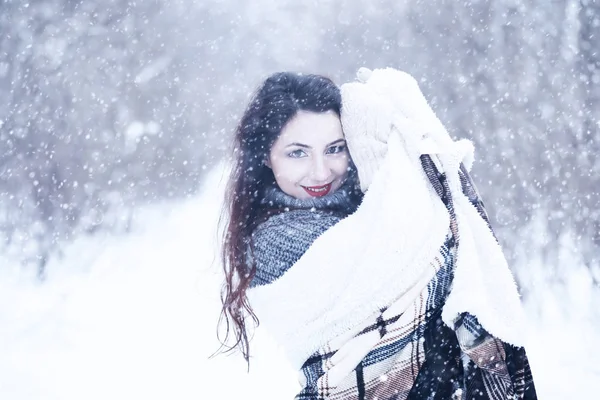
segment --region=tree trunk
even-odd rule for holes
[[[581,82],[583,105],[583,117],[581,135],[581,142],[579,147],[580,155],[581,179],[586,187],[579,188],[588,192],[596,190],[590,197],[590,201],[586,202],[583,210],[573,210],[586,213],[586,225],[591,231],[586,232],[592,237],[595,245],[600,246],[600,217],[599,213],[600,205],[599,195],[600,181],[600,159],[598,155],[600,150],[600,0],[582,0],[579,15],[580,26],[579,39],[579,56],[580,66],[579,71]]]

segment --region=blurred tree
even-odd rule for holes
[[[169,46],[181,32],[176,16],[159,2],[134,2],[115,0],[105,2],[53,0],[38,0],[33,2],[10,1],[2,3],[0,17],[0,81],[4,106],[0,108],[0,135],[4,145],[0,157],[0,198],[2,210],[6,213],[1,225],[7,244],[20,240],[13,248],[23,249],[22,260],[36,262],[41,276],[50,255],[75,233],[126,227],[128,215],[137,202],[184,195],[197,189],[202,153],[197,151],[200,146],[191,146],[195,132],[186,131],[185,109],[178,100],[182,60],[175,47]]]
[[[573,231],[587,260],[594,260],[599,240],[598,173],[598,52],[598,1],[575,0],[478,0],[464,3],[451,0],[374,0],[368,3],[327,0],[315,4],[272,0],[205,0],[199,3],[182,0],[139,2],[124,0],[5,0],[0,3],[0,229],[9,245],[35,261],[42,271],[48,257],[78,233],[127,227],[128,213],[136,204],[187,195],[196,189],[204,171],[220,159],[252,91],[271,72],[286,70],[323,73],[342,83],[353,78],[358,67],[397,67],[413,74],[452,136],[473,138],[477,149],[474,173],[509,259],[532,248],[533,240],[547,260],[557,260],[556,240],[566,232]],[[536,221],[544,229],[537,239],[522,233],[525,226]],[[587,242],[595,234],[596,246]]]
[[[575,77],[578,66],[577,12],[579,0],[533,0],[526,2],[512,0],[459,2],[451,0],[393,2],[378,0],[369,5],[345,2],[330,18],[332,25],[324,34],[326,45],[320,51],[321,68],[341,77],[341,81],[352,79],[358,66],[367,66],[373,68],[391,66],[406,70],[415,76],[433,107],[454,137],[470,137],[476,144],[475,178],[479,185],[500,238],[511,260],[528,249],[541,247],[542,257],[550,263],[557,258],[557,239],[570,229],[583,236],[580,251],[586,248],[585,237],[591,237],[590,219],[599,220],[592,212],[599,208],[588,201],[584,210],[582,197],[594,187],[589,179],[580,180],[580,157],[575,147],[592,148],[580,140],[581,110],[596,110],[592,104],[584,105],[579,83]],[[534,238],[520,233],[534,219],[541,219],[544,229]],[[598,30],[598,25],[588,12],[586,16],[589,25]],[[595,58],[599,54],[591,41],[588,48]],[[585,75],[593,83],[587,57]],[[588,258],[595,252],[589,247]]]
[[[182,0],[141,2],[126,0],[36,0],[26,3],[14,0],[0,2],[0,137],[4,145],[0,152],[0,231],[4,237],[5,250],[37,267],[42,277],[49,257],[59,252],[62,245],[81,233],[93,233],[103,229],[127,229],[132,210],[139,204],[186,196],[195,191],[205,170],[220,160],[251,90],[269,73],[283,69],[309,69],[314,48],[319,45],[311,7],[264,0],[260,3],[212,0],[199,3]],[[290,24],[302,25],[302,29],[289,29]]]
[[[543,241],[543,258],[556,261],[558,236],[573,227],[573,215],[564,209],[577,209],[578,195],[574,195],[574,182],[570,178],[579,165],[572,149],[578,126],[580,103],[576,82],[568,71],[575,71],[575,52],[571,38],[575,29],[570,12],[571,0],[517,2],[513,1],[480,1],[465,3],[442,0],[436,2],[435,11],[429,12],[431,2],[416,2],[408,16],[415,30],[415,38],[426,51],[419,55],[420,63],[426,66],[424,73],[426,89],[430,91],[435,108],[454,134],[473,138],[476,145],[477,162],[474,172],[489,209],[491,217],[510,258],[514,258],[517,252],[532,248],[532,241]],[[528,237],[518,234],[533,218],[543,218],[545,226],[544,239]]]
[[[580,185],[576,191],[581,194],[586,193],[586,196],[579,196],[578,209],[580,216],[580,223],[588,228],[584,232],[593,238],[596,245],[600,247],[600,113],[600,2],[595,0],[581,0],[579,15],[580,28],[579,35],[579,74],[581,82],[582,110],[582,122],[580,136],[576,150],[579,156],[579,168],[576,176],[580,178]],[[594,262],[598,263],[597,251],[589,253],[596,255]]]

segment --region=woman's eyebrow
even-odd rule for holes
[[[304,148],[309,148],[309,149],[312,147],[305,144],[294,142],[295,143],[291,143],[285,146],[286,147],[296,146]]]
[[[311,146],[304,144],[296,142],[294,142],[284,146],[287,147],[296,146],[304,148],[308,148],[308,149],[312,148]],[[344,138],[340,138],[326,145],[326,147],[328,147],[341,142],[345,142],[345,140]]]
[[[335,144],[342,142],[345,142],[345,139],[343,138],[339,138],[341,139],[338,139],[328,144],[327,147],[328,147]]]

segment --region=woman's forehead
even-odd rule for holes
[[[321,145],[326,145],[338,139],[343,138],[343,133],[339,117],[335,112],[331,111],[320,113],[305,111],[299,111],[297,115],[284,126],[277,141],[284,145],[295,142],[305,144],[313,147]]]

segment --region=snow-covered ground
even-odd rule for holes
[[[41,399],[55,400],[88,399],[291,399],[298,390],[296,375],[287,364],[279,348],[259,329],[253,342],[254,359],[249,374],[242,359],[237,355],[208,358],[217,349],[216,324],[219,312],[220,276],[215,262],[215,227],[220,209],[220,172],[214,172],[205,183],[202,195],[184,202],[171,203],[139,210],[133,232],[126,236],[112,236],[80,239],[66,250],[64,258],[48,266],[50,276],[44,284],[37,283],[5,259],[0,264],[0,399],[20,400]],[[535,288],[525,304],[531,323],[530,359],[540,399],[595,398],[596,379],[600,378],[599,352],[600,330],[595,329],[589,304],[593,303],[585,273],[574,273],[572,280],[559,287],[548,286],[541,275],[544,268],[532,265],[528,281]]]

